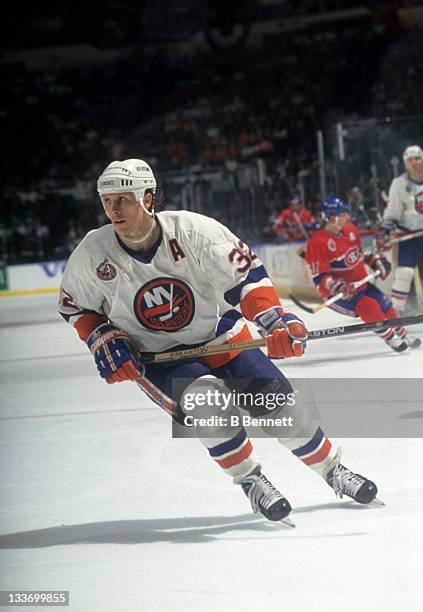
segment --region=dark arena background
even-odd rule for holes
[[[404,172],[403,149],[423,144],[423,3],[411,0],[228,0],[94,0],[83,6],[67,1],[7,5],[0,44],[0,68],[3,86],[0,107],[2,162],[0,234],[0,397],[2,492],[0,520],[0,605],[19,607],[24,600],[7,598],[9,592],[69,591],[69,611],[84,612],[299,610],[334,612],[341,610],[423,610],[421,568],[423,483],[422,399],[423,349],[395,354],[370,333],[320,339],[309,343],[303,359],[275,362],[295,385],[296,378],[309,390],[312,405],[330,422],[329,431],[359,472],[376,479],[385,507],[357,507],[345,498],[340,500],[298,461],[261,438],[253,440],[273,479],[293,502],[296,530],[273,524],[251,513],[248,500],[214,466],[196,440],[172,437],[170,418],[132,384],[106,385],[98,376],[91,354],[57,313],[58,290],[68,258],[87,232],[108,223],[96,190],[96,180],[108,162],[130,158],[147,160],[158,180],[161,209],[195,211],[225,224],[261,258],[286,308],[299,314],[311,331],[358,322],[328,308],[312,312],[321,301],[301,252],[322,221],[320,207],[327,197],[338,196],[347,203],[366,250],[373,249],[393,179]],[[423,313],[422,254],[404,313],[409,317]],[[397,264],[398,246],[386,253],[394,271],[375,284],[389,296]],[[283,212],[299,205],[306,221],[284,222]],[[409,328],[417,338],[423,338],[423,323]],[[291,302],[290,294],[309,307],[308,313]]]

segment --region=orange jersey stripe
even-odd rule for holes
[[[249,439],[244,447],[239,451],[232,455],[221,460],[216,460],[219,465],[224,469],[228,469],[240,463],[244,460],[249,457],[252,452],[253,448]]]
[[[233,350],[225,353],[203,357],[202,356],[201,361],[210,368],[213,369],[221,367],[239,355],[241,351]],[[247,340],[252,339],[252,336],[249,330],[247,325],[244,325],[239,333],[230,338],[226,343],[241,342]]]
[[[253,321],[257,314],[273,307],[281,307],[279,297],[274,287],[260,286],[248,292],[241,300],[240,304],[242,313],[248,321]]]
[[[331,442],[327,439],[326,439],[321,449],[316,453],[306,458],[302,459],[303,463],[307,465],[311,465],[317,463],[324,460],[327,456],[332,446]]]
[[[90,314],[84,314],[73,324],[80,338],[81,338],[85,343],[91,333],[102,323],[106,322],[106,318],[99,314],[94,313]]]

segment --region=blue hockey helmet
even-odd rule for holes
[[[342,213],[349,212],[349,206],[345,201],[340,198],[336,197],[328,197],[324,202],[321,208],[322,215],[324,219],[329,219],[330,216],[334,216],[338,217]]]

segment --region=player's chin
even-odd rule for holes
[[[120,232],[124,231],[124,230],[126,226],[126,221],[122,220],[114,220],[116,221],[112,221],[113,229],[114,227],[115,231]]]

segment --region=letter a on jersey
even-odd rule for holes
[[[193,294],[189,286],[184,282],[178,279],[168,278],[157,278],[142,286],[138,291],[134,300],[134,312],[139,322],[145,327],[152,330],[157,331],[175,332],[187,326],[191,321],[194,315],[195,308]]]
[[[170,239],[168,243],[174,260],[176,264],[180,259],[186,258],[185,257],[185,255],[182,249],[176,239]]]

